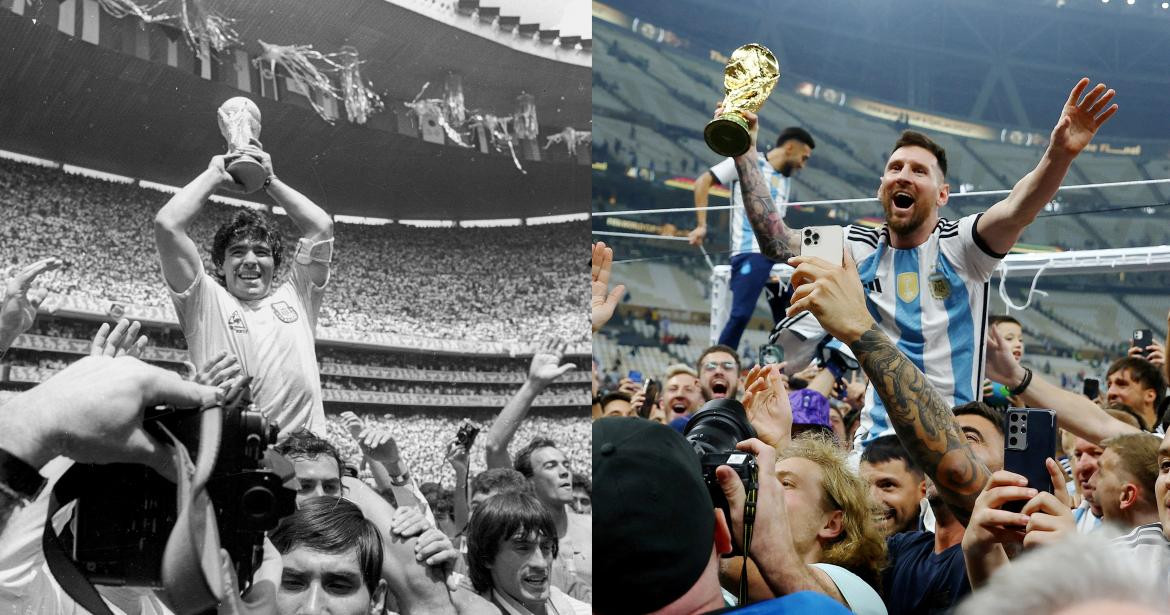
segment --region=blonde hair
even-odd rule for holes
[[[1140,501],[1153,510],[1157,511],[1157,503],[1155,495],[1155,484],[1159,471],[1157,457],[1162,438],[1150,433],[1142,432],[1117,435],[1103,440],[1099,445],[1104,449],[1114,451],[1120,462],[1120,469],[1128,475],[1130,479],[1140,487]]]
[[[792,441],[791,445],[779,452],[779,459],[798,458],[807,459],[820,467],[822,474],[821,486],[827,499],[821,503],[825,510],[842,510],[842,531],[831,543],[825,546],[821,559],[822,563],[834,564],[846,568],[880,591],[880,574],[886,563],[886,543],[873,522],[868,484],[849,468],[844,452],[828,436],[810,432]]]

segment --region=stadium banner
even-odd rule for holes
[[[323,345],[337,345],[381,349],[419,351],[453,355],[522,356],[533,354],[537,344],[523,344],[457,339],[440,339],[381,332],[361,332],[317,327],[316,342]],[[178,320],[171,305],[151,306],[139,305],[123,301],[113,301],[83,296],[50,294],[38,311],[52,316],[104,321],[115,315],[147,324],[178,327]],[[565,351],[568,356],[585,356],[591,354],[591,343],[587,341],[573,344]],[[157,360],[184,360],[161,358]],[[83,354],[89,354],[87,347]]]
[[[331,363],[321,363],[320,368],[321,375],[331,375],[374,379],[448,383],[455,382],[485,384],[523,384],[527,378],[524,372],[482,372],[460,371],[425,370]],[[583,371],[571,371],[557,379],[558,383],[568,383],[587,382],[591,376]]]

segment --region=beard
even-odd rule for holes
[[[911,214],[908,219],[895,219],[892,214],[896,211],[891,195],[882,195],[881,201],[886,221],[890,230],[897,235],[908,235],[918,231],[930,216],[931,208],[919,202],[915,202],[910,208]],[[906,210],[896,209],[900,212]]]

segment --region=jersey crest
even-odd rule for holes
[[[298,320],[298,315],[294,308],[286,302],[281,301],[272,304],[272,308],[278,319],[285,323],[292,323]]]
[[[248,330],[246,323],[240,312],[237,310],[232,313],[228,320],[228,326],[230,330],[236,333],[247,334]]]
[[[950,297],[951,293],[951,287],[945,276],[939,272],[934,272],[929,279],[929,284],[932,297],[938,300],[944,301]]]
[[[897,294],[900,300],[906,303],[914,301],[919,295],[919,284],[917,272],[910,271],[898,274],[897,279]]]

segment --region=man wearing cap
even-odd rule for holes
[[[682,436],[668,427],[651,422],[624,418],[605,418],[593,423],[594,480],[597,491],[594,508],[599,546],[594,612],[603,615],[619,613],[707,613],[727,606],[719,582],[719,556],[732,550],[730,527],[721,510],[714,508],[702,477],[698,456]],[[793,612],[847,613],[841,604],[821,594],[803,592],[768,601]],[[760,509],[756,526],[766,525],[768,508]]]

